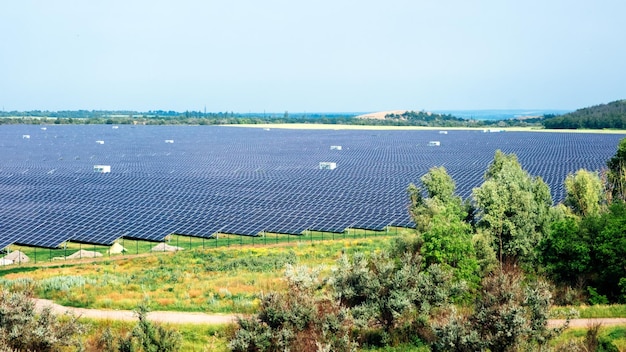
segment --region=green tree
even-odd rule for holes
[[[467,213],[462,205],[462,199],[454,194],[456,186],[453,180],[449,175],[444,167],[433,167],[424,175],[421,178],[427,197],[423,197],[422,189],[411,183],[407,190],[410,200],[409,212],[416,226],[418,233],[422,233],[430,229],[434,217],[441,213],[461,219],[467,218]]]
[[[610,196],[609,202],[617,200],[626,201],[626,138],[620,140],[616,153],[607,163],[608,170],[607,179],[607,196]]]
[[[591,268],[591,263],[593,252],[593,244],[588,236],[585,236],[585,232],[581,231],[580,220],[573,217],[554,222],[551,226],[551,230],[548,235],[543,238],[540,247],[541,254],[540,261],[543,265],[548,273],[558,282],[566,283],[572,285],[586,281]]]
[[[566,193],[566,197],[564,203],[576,214],[583,217],[591,215],[596,215],[601,211],[602,203],[605,199],[603,183],[596,172],[591,172],[584,169],[580,169],[574,174],[569,174],[566,178],[564,182]]]
[[[538,244],[548,227],[552,201],[547,184],[540,178],[533,178],[522,168],[514,154],[505,154],[498,150],[495,154],[494,159],[485,174],[485,181],[480,187],[473,189],[473,196],[478,212],[478,226],[486,231],[493,237],[495,248],[501,263],[508,261],[533,262],[535,253],[534,248]]]
[[[426,190],[428,197],[434,199],[438,199],[445,204],[460,202],[460,198],[455,196],[455,184],[451,176],[449,175],[444,167],[434,167],[427,171],[429,172],[420,178]]]
[[[420,245],[418,253],[422,255],[427,267],[434,264],[440,264],[454,270],[454,274],[457,279],[461,279],[471,284],[477,284],[479,268],[472,240],[472,227],[463,219],[467,218],[467,212],[460,197],[455,195],[455,184],[444,167],[434,167],[420,178],[425,189],[426,197],[422,197],[422,190],[413,184],[409,185],[408,191],[411,203],[410,212],[417,229]]]
[[[472,288],[479,282],[479,265],[474,247],[471,225],[461,220],[456,214],[447,215],[445,211],[433,217],[430,229],[421,235],[423,242],[421,250],[425,263],[427,267],[434,264],[440,264],[453,269],[454,274],[457,279],[466,281]]]
[[[602,216],[604,225],[596,241],[596,255],[595,259],[598,266],[595,268],[599,281],[597,285],[601,292],[614,301],[625,297],[620,297],[621,291],[619,284],[621,279],[626,277],[626,203],[621,201],[611,205],[610,211]]]

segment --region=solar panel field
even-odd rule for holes
[[[482,177],[496,150],[517,154],[522,165],[531,175],[540,176],[549,184],[555,203],[564,198],[563,181],[567,174],[582,168],[598,171],[615,152],[618,142],[625,135],[615,134],[514,132],[486,133],[479,131],[448,130],[445,134],[435,130],[317,130],[265,129],[216,126],[52,125],[44,127],[32,125],[0,125],[0,249],[12,244],[54,248],[66,241],[107,245],[122,237],[158,241],[173,233],[209,238],[218,233],[252,236],[265,232],[299,235],[308,230],[342,232],[347,228],[380,230],[388,226],[412,226],[407,209],[406,187],[415,182],[433,166],[444,166],[457,184],[457,193],[466,199],[483,181]],[[337,167],[322,169],[319,164],[325,162]]]

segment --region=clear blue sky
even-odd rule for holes
[[[53,0],[0,1],[0,106],[7,110],[68,110],[83,109],[140,110],[198,110],[248,112],[303,112],[364,112],[397,109],[417,110],[539,108],[573,109],[626,98],[626,0],[440,0],[322,0],[310,1],[276,0],[167,1],[149,0]]]

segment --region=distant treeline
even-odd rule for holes
[[[602,104],[577,110],[571,113],[557,116],[551,115],[545,115],[542,123],[545,128],[556,129],[626,129],[626,100],[620,100],[606,104]]]
[[[239,124],[291,123],[349,124],[355,115],[343,114],[331,114],[315,113],[311,114],[299,113],[291,115],[287,112],[283,113],[256,113],[212,112],[188,111],[182,112],[158,110],[145,112],[129,111],[101,111],[95,110],[57,111],[55,112],[34,110],[36,111],[20,111],[0,112],[0,124],[134,124],[157,125],[206,125]]]
[[[146,112],[128,111],[87,110],[63,111],[0,111],[0,124],[135,124],[158,125],[213,125],[236,124],[267,124],[290,123],[401,126],[456,127],[541,127],[553,129],[626,129],[626,99],[613,102],[585,108],[563,115],[547,115],[535,118],[492,120],[477,120],[460,118],[449,114],[440,114],[421,111],[408,111],[401,114],[387,114],[384,119],[367,119],[357,118],[356,114],[344,113],[288,113],[247,113],[187,111],[183,112],[159,110]]]
[[[158,125],[212,125],[235,124],[264,124],[293,123],[395,126],[465,127],[484,127],[541,126],[537,121],[511,119],[495,121],[491,120],[470,120],[457,117],[452,115],[410,111],[400,114],[387,115],[385,119],[368,119],[356,118],[356,114],[324,113],[258,113],[242,113],[226,112],[208,113],[197,111],[188,111],[182,112],[157,110],[145,112],[129,111],[79,110],[72,111],[18,111],[0,112],[0,124],[135,124]]]

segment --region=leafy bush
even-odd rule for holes
[[[437,338],[433,345],[433,351],[471,351],[488,350],[493,352],[502,351],[515,351],[525,349],[536,350],[546,346],[548,342],[562,332],[568,323],[558,328],[550,329],[547,326],[551,296],[548,285],[541,281],[526,283],[522,274],[514,269],[507,269],[498,271],[483,279],[481,291],[474,304],[473,310],[470,314],[460,315],[453,310],[449,317],[434,324],[433,330]]]
[[[356,344],[351,340],[350,329],[351,324],[347,312],[338,305],[336,301],[318,292],[322,285],[319,280],[319,270],[309,270],[305,267],[294,267],[287,264],[286,277],[289,288],[288,293],[284,294],[273,293],[263,296],[261,310],[257,316],[249,318],[239,318],[238,322],[239,328],[235,333],[229,344],[230,349],[236,352],[277,351],[356,351]]]
[[[587,290],[589,294],[589,303],[593,305],[607,305],[609,302],[608,298],[604,295],[600,295],[595,288],[589,286],[588,285]]]
[[[105,328],[96,338],[96,343],[91,347],[103,352],[172,352],[179,351],[182,343],[182,335],[177,331],[172,329],[168,329],[161,325],[150,322],[147,318],[148,309],[146,305],[142,302],[135,311],[138,321],[132,331],[122,336],[115,336],[109,327]]]
[[[68,314],[64,319],[60,319],[53,313],[49,307],[43,309],[40,314],[36,314],[34,301],[30,292],[10,291],[3,288],[0,292],[0,350],[32,351],[62,351],[66,347],[80,347],[78,336],[84,329],[82,325],[77,322],[77,318]]]

